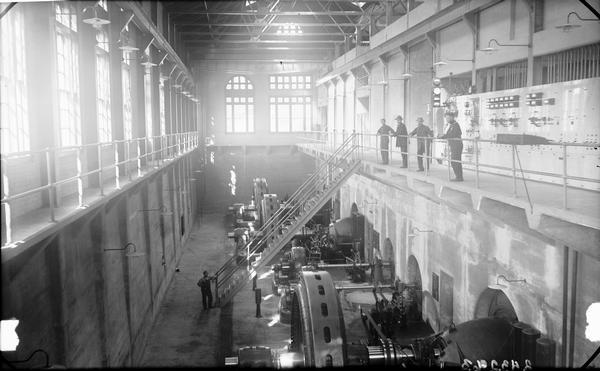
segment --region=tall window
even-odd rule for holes
[[[271,132],[293,132],[306,131],[310,130],[312,123],[312,101],[310,96],[304,97],[270,97],[270,128]]]
[[[146,67],[144,75],[144,83],[145,105],[146,133],[146,137],[153,137],[152,108],[152,91],[151,67]],[[149,58],[149,46],[145,52]]]
[[[162,79],[160,80],[159,89],[159,104],[160,126],[160,135],[163,136],[166,134],[165,107],[165,103],[164,84],[164,80]]]
[[[28,115],[25,58],[24,25],[23,14],[20,6],[16,6],[0,20],[0,107],[1,149],[2,153],[24,152],[30,149],[30,141]]]
[[[124,139],[129,140],[133,139],[132,114],[132,100],[131,89],[130,66],[131,61],[130,52],[123,50],[122,53],[122,62],[121,66],[122,70],[122,85],[123,107],[123,121]],[[122,37],[126,37],[125,34],[128,30],[128,25],[122,33]]]
[[[107,32],[103,30],[97,31],[96,60],[96,78],[97,110],[98,136],[99,142],[108,142],[112,141],[112,134],[110,106],[110,84],[109,51],[109,45]]]
[[[226,83],[226,132],[231,133],[239,133],[254,132],[254,109],[253,86],[250,80],[243,76],[234,76]]]
[[[75,8],[73,4],[68,2],[55,3],[56,21],[56,45],[58,96],[58,125],[60,133],[60,146],[80,145],[81,141],[80,102],[78,69],[78,49],[76,33],[77,31],[77,16]]]
[[[312,89],[311,79],[311,75],[271,75],[269,82],[269,89],[272,90],[308,90]]]

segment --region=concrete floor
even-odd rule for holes
[[[176,274],[171,282],[148,340],[142,360],[136,367],[223,367],[225,357],[236,356],[238,347],[257,345],[268,346],[275,350],[285,348],[289,343],[291,326],[278,322],[279,296],[272,295],[270,264],[258,272],[257,287],[262,290],[261,318],[256,318],[255,295],[250,281],[236,296],[232,302],[222,308],[216,307],[203,312],[200,290],[196,284],[203,270],[207,270],[212,274],[232,255],[233,242],[225,236],[231,227],[231,219],[224,213],[205,214],[197,223],[185,247],[179,266],[180,272]],[[368,311],[375,302],[370,290],[365,292],[355,291],[343,292],[340,296],[346,327],[347,343],[359,343],[367,339],[358,308]],[[408,338],[424,336],[432,332],[428,325],[416,322],[409,332],[395,335],[395,340],[403,343]],[[335,281],[343,281],[347,279],[343,270],[331,271]],[[279,261],[279,253],[271,263]]]

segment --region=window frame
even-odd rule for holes
[[[229,78],[225,85],[225,134],[251,134],[255,132],[254,87],[252,81],[243,75],[236,75]]]
[[[0,123],[2,131],[2,155],[22,153],[31,151],[31,131],[29,118],[28,83],[26,66],[27,56],[25,45],[25,15],[20,7],[12,10],[12,14],[3,17],[0,29],[6,27],[9,32],[1,32],[0,40],[3,47],[0,53]],[[2,35],[6,35],[6,40],[2,40]],[[7,74],[1,73],[5,70]],[[11,47],[7,48],[8,43]]]
[[[56,142],[59,147],[81,146],[83,141],[81,117],[81,98],[79,76],[79,46],[77,28],[77,16],[75,4],[63,3],[55,3],[55,12],[60,8],[63,13],[55,13],[54,34],[55,74],[55,88],[57,93],[56,100],[56,128],[57,138]],[[68,43],[69,51],[63,57],[61,48],[61,38]],[[63,115],[68,115],[69,126],[64,126],[64,119]],[[65,58],[64,66],[61,66],[60,59],[61,57]],[[67,81],[61,82],[61,72],[65,73],[63,77]],[[65,18],[69,19],[68,25],[62,22]],[[65,96],[67,107],[62,106],[64,103],[63,98]],[[70,132],[67,138],[65,135],[66,132]],[[67,7],[69,12],[64,13]],[[64,71],[60,70],[64,67]]]
[[[309,131],[312,127],[313,111],[312,113],[313,101],[312,96],[306,95],[301,96],[269,96],[269,131],[272,133],[297,133]],[[294,128],[294,120],[299,118],[297,117],[300,116],[303,123],[300,130]],[[288,122],[284,123],[281,121],[280,114],[285,114]],[[289,130],[284,130],[281,125],[285,125],[285,128],[289,128]],[[295,114],[295,109],[299,111],[300,115]]]
[[[111,116],[111,112],[110,59],[110,53],[108,41],[108,33],[104,30],[97,30],[96,57],[96,103],[98,143],[108,143],[113,141],[113,137]]]

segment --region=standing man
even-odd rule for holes
[[[377,134],[380,138],[380,143],[382,160],[383,164],[389,164],[389,136],[394,134],[394,130],[386,124],[384,117],[380,121],[382,126],[378,129]]]
[[[462,133],[459,124],[455,120],[456,113],[452,111],[446,111],[444,116],[448,125],[446,133],[438,138],[443,139],[447,139],[449,143],[451,158],[451,163],[455,176],[456,177],[450,181],[463,181],[463,176],[461,159],[463,147],[462,139],[460,140]]]
[[[208,275],[208,271],[203,271],[203,277],[198,281],[197,285],[201,288],[202,294],[202,300],[204,311],[212,307],[212,298],[211,285],[210,281],[215,278]]]
[[[408,135],[406,126],[403,122],[403,119],[401,115],[397,115],[395,119],[397,123],[396,132],[395,131],[396,137],[396,147],[400,147],[402,154],[402,168],[407,168],[407,148],[408,140],[407,135]]]
[[[425,138],[434,136],[432,130],[427,126],[423,124],[424,121],[422,117],[418,117],[417,120],[418,126],[408,135],[412,136],[416,135],[418,137],[417,142],[418,147],[417,148],[418,171],[424,171],[423,162],[423,155],[426,151],[428,152],[427,148],[429,143],[429,140]]]

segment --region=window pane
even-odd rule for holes
[[[277,108],[278,120],[277,119],[278,131],[281,132],[289,132],[290,130],[290,108],[289,104],[279,104]]]
[[[277,105],[272,103],[270,105],[270,131],[272,132],[276,132],[277,130]]]
[[[237,104],[238,105],[234,105],[234,131],[237,132],[245,132],[247,131],[246,126],[246,107],[245,105]]]
[[[233,132],[233,105],[231,104],[227,104],[226,107],[226,131],[229,132]]]
[[[19,152],[30,150],[27,91],[25,63],[24,23],[22,9],[17,6],[4,16],[0,22],[0,107],[1,149],[2,153]]]
[[[291,126],[292,131],[303,131],[304,129],[304,109],[303,105],[299,104],[294,104],[292,105],[292,109],[291,116],[292,114],[291,123],[292,128]]]

